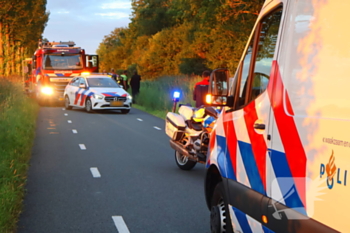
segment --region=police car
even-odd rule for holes
[[[131,95],[124,90],[115,80],[111,79],[108,75],[83,73],[82,75],[74,78],[68,83],[66,87],[64,92],[65,104],[65,109],[72,109],[73,107],[80,108],[85,108],[87,112],[91,112],[95,110],[121,110],[122,113],[126,114],[130,111],[132,103],[132,99]]]

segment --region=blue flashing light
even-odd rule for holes
[[[173,93],[173,98],[175,99],[179,99],[180,97],[180,92],[176,91]]]

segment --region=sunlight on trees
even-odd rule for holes
[[[258,14],[264,1],[260,0],[225,0],[221,1],[211,0],[132,0],[132,9],[131,22],[128,28],[117,28],[104,38],[98,50],[101,61],[101,69],[125,69],[135,66],[144,79],[154,79],[163,75],[200,74],[203,69],[212,69],[226,67],[234,72]]]

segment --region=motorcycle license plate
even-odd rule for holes
[[[111,101],[110,104],[111,107],[119,107],[123,106],[123,101]]]

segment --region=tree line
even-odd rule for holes
[[[97,52],[100,58],[100,68],[108,71],[110,68],[136,70],[146,79],[153,79],[160,76],[167,75],[193,74],[198,75],[205,69],[212,69],[224,67],[234,71],[238,63],[247,40],[264,1],[265,0],[132,0],[132,8],[131,21],[126,28],[115,28],[110,34],[105,36],[98,48]]]
[[[22,62],[25,57],[31,57],[38,45],[38,39],[41,37],[49,18],[49,14],[46,10],[47,0],[0,0],[0,76],[7,76],[22,73],[21,68]]]

